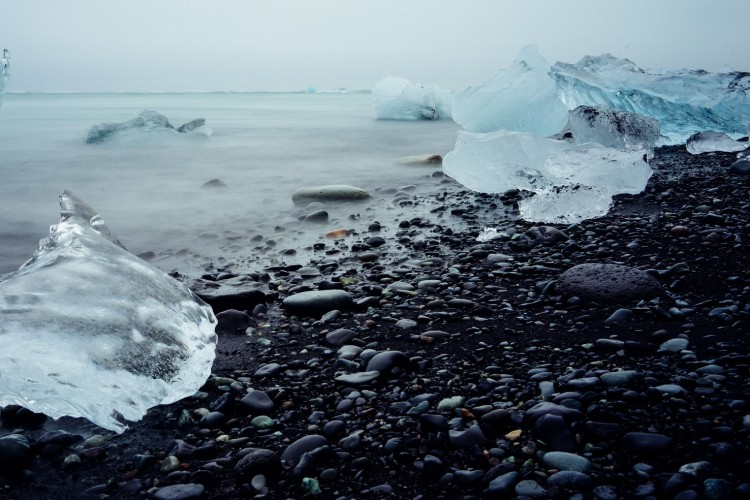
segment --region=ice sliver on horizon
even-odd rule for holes
[[[0,58],[0,108],[3,102],[5,91],[6,86],[9,78],[10,52],[6,49],[3,50],[2,58]]]
[[[734,71],[711,73],[700,70],[645,70],[628,60],[606,54],[599,56],[585,56],[576,64],[558,62],[551,67],[550,75],[556,82],[558,94],[568,108],[572,109],[580,105],[602,105],[617,111],[634,112],[657,119],[661,124],[662,142],[666,144],[683,143],[691,134],[704,130],[708,130],[730,134],[745,134],[750,116],[750,73]]]
[[[40,243],[32,258],[16,272],[3,276],[0,282],[0,374],[0,405],[16,404],[55,418],[66,416],[83,417],[106,429],[121,432],[127,427],[125,421],[138,421],[152,406],[174,402],[195,393],[209,376],[215,353],[216,336],[214,332],[216,320],[211,309],[182,284],[125,250],[93,209],[67,191],[60,196],[61,220]]]
[[[380,80],[372,90],[372,101],[375,114],[377,119],[404,120],[426,120],[451,119],[451,108],[452,92],[433,85],[425,85],[411,82],[407,79],[391,76]]]

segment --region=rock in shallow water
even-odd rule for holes
[[[318,317],[332,310],[340,310],[345,311],[350,310],[353,306],[353,299],[351,295],[345,291],[341,290],[320,290],[318,291],[307,291],[298,293],[287,297],[282,303],[282,307],[290,314],[304,316],[311,316]]]
[[[323,186],[297,189],[292,195],[292,200],[295,205],[305,205],[311,202],[337,202],[360,201],[368,199],[372,196],[366,191],[357,187],[346,185],[329,185]]]
[[[125,250],[93,209],[66,190],[60,197],[61,222],[53,227],[30,260],[0,283],[0,365],[4,366],[0,384],[0,405],[17,404],[55,418],[67,415],[86,418],[100,426],[120,433],[126,428],[123,420],[138,421],[150,407],[173,402],[193,394],[209,376],[214,357],[216,320],[211,309],[185,286]]]

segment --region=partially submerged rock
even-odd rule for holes
[[[216,320],[210,308],[184,285],[125,250],[93,209],[66,190],[60,197],[61,222],[51,227],[49,236],[41,240],[38,249],[28,262],[0,282],[0,365],[0,405],[16,404],[54,418],[65,416],[83,417],[106,429],[121,432],[127,427],[124,421],[138,421],[150,407],[173,402],[196,393],[210,374],[216,340],[214,331]]]
[[[413,166],[432,165],[441,165],[443,160],[442,156],[438,154],[425,154],[421,155],[417,155],[405,157],[400,159],[397,163],[403,165]]]
[[[363,189],[348,185],[325,185],[327,186],[310,187],[297,189],[292,195],[292,200],[295,205],[305,205],[311,202],[337,202],[360,201],[368,199],[372,196]]]

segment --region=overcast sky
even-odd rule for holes
[[[549,61],[577,62],[583,55],[608,53],[631,60],[645,68],[699,68],[713,71],[729,65],[739,70],[750,70],[750,44],[747,30],[750,13],[747,0],[515,0],[265,0],[0,0],[0,48],[7,47],[12,53],[11,78],[7,91],[126,91],[301,90],[307,87],[369,89],[382,77],[392,75],[454,89],[481,82],[513,61],[518,50],[526,44],[535,43]]]

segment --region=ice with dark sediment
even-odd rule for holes
[[[740,142],[733,139],[724,133],[709,131],[702,131],[694,134],[689,137],[686,142],[686,150],[693,155],[711,152],[738,152],[743,151],[748,148],[748,142]]]
[[[631,61],[606,54],[598,56],[585,56],[576,64],[558,62],[551,67],[550,76],[555,80],[559,96],[570,110],[582,105],[602,105],[617,111],[634,112],[660,120],[663,144],[683,143],[687,137],[698,131],[709,130],[731,134],[745,134],[750,113],[750,73],[734,71],[712,73],[701,70],[644,70]]]
[[[658,120],[635,113],[617,111],[601,106],[579,106],[569,112],[568,127],[576,143],[594,142],[610,148],[625,150],[645,150],[652,151],[660,135],[660,124]]]
[[[0,399],[0,405],[16,404],[55,418],[66,416],[83,417],[106,429],[122,432],[129,421],[137,421],[153,406],[170,403],[194,394],[210,375],[216,344],[215,317],[211,309],[184,285],[125,250],[93,209],[66,190],[60,197],[61,220],[51,227],[49,236],[41,240],[37,251],[19,270],[0,278]]]
[[[10,56],[10,52],[6,49],[3,50],[2,58],[0,58],[0,106],[1,108],[4,98],[5,90],[9,77]]]
[[[467,130],[474,132],[490,132],[504,129],[523,132],[530,132],[540,136],[548,136],[559,132],[566,124],[568,110],[557,95],[555,81],[549,76],[550,64],[540,55],[537,47],[531,44],[520,51],[514,63],[509,67],[501,70],[484,82],[455,92],[453,100],[453,119]]]
[[[145,110],[126,122],[104,123],[93,126],[89,131],[86,142],[90,144],[97,144],[106,142],[119,137],[130,136],[134,134],[152,133],[180,134],[191,135],[210,136],[212,132],[209,128],[205,127],[205,119],[199,118],[186,123],[178,127],[171,124],[167,117],[153,110]]]
[[[415,83],[403,78],[390,76],[380,80],[372,90],[372,102],[376,118],[392,120],[428,120],[451,119],[451,105],[452,95],[451,91],[432,85],[426,85]]]

